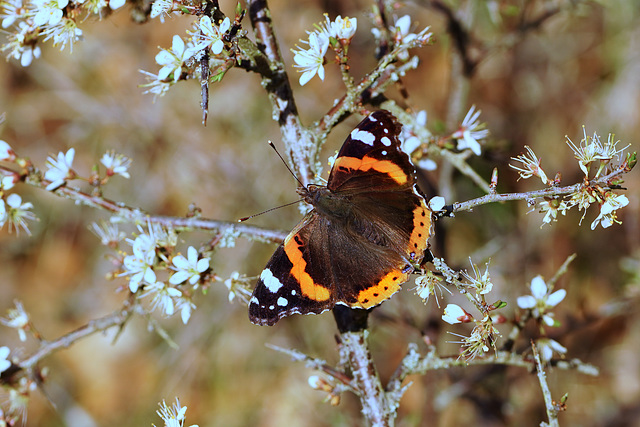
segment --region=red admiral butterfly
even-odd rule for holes
[[[314,207],[291,232],[277,249],[262,272],[249,304],[249,316],[252,323],[260,325],[273,325],[282,318],[294,314],[317,314],[333,308],[337,303],[356,308],[370,308],[391,297],[409,277],[415,266],[422,261],[431,231],[431,213],[416,185],[415,171],[407,154],[401,151],[399,137],[401,126],[390,112],[382,110],[370,114],[353,130],[344,143],[333,166],[326,186],[311,185],[297,189],[303,200]]]

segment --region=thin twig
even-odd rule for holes
[[[92,195],[67,185],[51,192],[56,195],[90,207],[106,211],[111,213],[124,222],[144,224],[149,223],[170,226],[175,229],[202,230],[214,230],[224,234],[228,233],[261,241],[279,243],[286,237],[286,233],[282,231],[272,230],[235,222],[216,220],[198,217],[176,217],[150,214],[138,208],[134,208],[118,202],[96,195]],[[44,190],[50,182],[46,180],[40,180],[34,176],[29,176],[25,181],[28,185]],[[9,173],[16,173],[11,169],[0,165],[0,170]]]
[[[608,185],[612,179],[627,172],[622,168],[618,168],[607,175],[591,181],[588,183],[580,183],[563,187],[551,187],[541,190],[522,193],[518,193],[488,194],[484,196],[464,202],[454,203],[451,207],[451,212],[469,211],[478,206],[490,203],[518,200],[528,200],[545,197],[552,197],[570,194],[577,192],[586,185],[590,186],[597,185]]]
[[[557,418],[558,412],[554,404],[549,387],[547,382],[543,364],[541,360],[540,355],[535,344],[532,339],[531,345],[535,361],[538,379],[543,395],[544,400],[549,423],[550,426],[555,427],[559,427],[558,416]]]
[[[43,340],[38,350],[33,354],[18,363],[20,367],[26,370],[30,370],[40,361],[54,352],[69,347],[76,342],[91,335],[101,332],[116,326],[123,327],[127,321],[134,312],[137,306],[135,302],[135,295],[133,294],[124,302],[122,307],[107,316],[89,321],[86,325],[80,327],[75,330],[52,341]]]

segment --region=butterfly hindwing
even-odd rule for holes
[[[261,274],[249,304],[249,315],[252,322],[261,325],[273,325],[281,318],[293,314],[318,314],[331,308],[335,303],[335,292],[330,288],[331,282],[315,275],[314,279],[309,274],[318,263],[317,259],[322,253],[322,249],[314,246],[323,241],[314,234],[314,229],[322,228],[322,218],[318,218],[316,213],[312,211],[296,227],[286,238],[284,242],[277,249]]]

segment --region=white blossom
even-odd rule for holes
[[[33,21],[35,26],[40,27],[46,25],[50,25],[52,26],[57,24],[63,19],[63,10],[68,4],[68,0],[32,0],[31,2],[34,9],[34,14]]]
[[[550,223],[553,221],[557,221],[557,217],[558,213],[566,216],[566,212],[568,211],[570,207],[565,201],[558,199],[551,199],[549,200],[545,200],[540,203],[540,212],[546,212],[546,213],[543,219],[543,225]]]
[[[178,398],[176,398],[176,402],[171,407],[167,406],[166,402],[164,400],[160,405],[160,409],[156,412],[162,419],[164,423],[165,427],[183,427],[186,417],[187,406],[182,407]],[[189,427],[198,427],[197,425],[193,425]],[[155,427],[155,423],[153,426]]]
[[[125,270],[120,276],[127,275],[131,276],[129,280],[129,287],[131,292],[135,293],[138,289],[141,283],[152,284],[156,283],[156,275],[153,269],[155,261],[155,241],[151,243],[152,238],[147,235],[141,235],[135,239],[132,246],[133,254],[125,257],[123,262],[123,266]]]
[[[175,84],[181,77],[183,64],[192,56],[194,52],[186,47],[184,42],[180,36],[174,34],[172,41],[172,45],[171,50],[162,49],[155,57],[156,62],[162,67],[158,73],[158,80],[166,80],[170,77]]]
[[[32,220],[36,218],[35,214],[28,209],[33,209],[33,204],[29,202],[23,203],[20,195],[14,193],[8,196],[6,200],[6,207],[3,207],[5,217],[3,221],[2,217],[2,213],[0,213],[0,226],[4,224],[4,220],[8,221],[9,225],[9,230],[15,229],[18,234],[21,227],[27,234],[31,234],[27,224],[27,220]],[[0,200],[1,201],[4,206],[4,201]]]
[[[111,10],[116,10],[118,9],[126,4],[126,0],[109,0],[109,6]]]
[[[130,176],[128,172],[128,169],[131,164],[131,159],[121,154],[116,153],[112,150],[105,153],[102,157],[100,161],[107,169],[107,175],[111,175],[118,174],[128,179]]]
[[[18,22],[18,30],[15,32],[11,32],[7,37],[6,43],[0,48],[3,52],[7,52],[7,57],[20,61],[21,66],[25,67],[29,66],[34,58],[39,58],[41,53],[41,49],[34,41],[37,36],[39,29],[30,25],[23,21]]]
[[[489,133],[488,129],[484,129],[484,125],[478,121],[481,110],[476,111],[474,106],[472,106],[463,120],[460,128],[452,134],[452,137],[457,140],[457,149],[459,150],[470,149],[475,154],[479,156],[481,153],[481,147],[479,141],[487,137]]]
[[[530,309],[535,318],[541,318],[549,326],[555,326],[556,322],[553,318],[553,313],[547,312],[552,309],[564,299],[566,295],[566,290],[561,289],[549,294],[549,289],[542,276],[537,276],[532,279],[530,286],[532,295],[521,296],[517,298],[517,305],[522,309]]]
[[[47,26],[42,33],[45,41],[52,39],[54,46],[60,46],[60,50],[64,50],[68,44],[72,52],[74,42],[82,38],[83,33],[81,29],[77,27],[77,24],[75,20],[67,18],[63,18],[56,24]]]
[[[461,323],[466,320],[469,316],[461,307],[455,304],[448,304],[445,308],[442,317],[443,320],[448,323],[451,324]]]
[[[199,50],[209,48],[212,54],[217,55],[223,51],[224,47],[224,43],[222,39],[225,33],[229,31],[230,27],[230,19],[227,17],[221,22],[219,26],[214,25],[209,17],[205,15],[200,19],[199,26],[200,31],[199,40],[194,49]]]
[[[323,31],[329,36],[341,40],[349,40],[354,36],[357,28],[357,18],[342,18],[339,14],[333,22],[325,12],[325,21],[323,24]]]
[[[627,206],[629,202],[628,198],[624,195],[617,195],[614,193],[608,193],[604,203],[600,206],[600,212],[597,218],[591,223],[591,229],[594,230],[598,224],[601,224],[603,228],[607,228],[616,223],[622,223],[617,218],[617,210]]]
[[[547,184],[549,181],[545,173],[540,165],[540,161],[531,148],[525,145],[527,152],[526,154],[521,154],[516,157],[511,157],[512,160],[522,163],[522,166],[515,166],[509,163],[509,166],[517,171],[522,179],[527,179],[533,176],[538,176],[541,180],[543,184]]]
[[[552,339],[548,338],[539,338],[536,343],[541,359],[543,363],[549,362],[552,358],[554,352],[562,356],[567,353],[567,348],[566,348],[556,341]]]
[[[2,346],[1,348],[0,346],[0,373],[4,372],[6,370],[11,366],[11,362],[8,358],[8,357],[10,353],[10,349],[6,346]]]
[[[183,255],[178,255],[173,258],[173,268],[176,272],[172,275],[169,281],[172,284],[179,284],[187,280],[192,286],[200,280],[200,274],[209,268],[209,259],[207,258],[198,259],[198,251],[192,246],[188,248],[186,259]]]
[[[444,197],[440,196],[435,196],[429,200],[429,207],[431,211],[436,212],[440,211],[445,207],[446,203]]]
[[[15,158],[15,154],[9,144],[3,140],[0,140],[0,161],[4,161],[11,160]]]
[[[173,316],[175,308],[174,299],[178,298],[182,295],[181,291],[173,287],[166,285],[162,282],[157,281],[144,287],[146,291],[140,296],[142,297],[150,295],[153,295],[153,299],[151,305],[151,309],[155,310],[159,307],[165,316]]]
[[[45,179],[46,179],[52,182],[45,188],[49,191],[54,190],[64,184],[67,179],[71,179],[76,176],[72,169],[72,165],[75,153],[75,148],[71,148],[65,153],[59,152],[56,159],[52,157],[48,157],[47,164],[48,169],[45,173]]]
[[[0,318],[0,322],[6,326],[11,328],[18,329],[19,337],[22,342],[26,341],[26,331],[29,327],[30,321],[28,313],[25,311],[21,301],[14,301],[15,306],[16,307],[8,310],[8,318]]]
[[[299,47],[297,51],[291,50],[294,54],[294,67],[298,68],[302,74],[299,81],[302,87],[307,83],[317,74],[320,79],[324,81],[324,57],[327,51],[329,44],[329,40],[327,36],[324,32],[313,32],[309,34],[309,42],[301,41],[309,45],[309,49],[306,50]]]
[[[173,0],[155,0],[152,5],[150,14],[150,18],[160,17],[160,21],[164,23],[164,15],[168,15],[173,9]]]
[[[99,224],[94,221],[88,229],[94,234],[101,240],[101,244],[107,246],[116,246],[119,242],[123,240],[126,236],[124,232],[119,230],[118,225],[103,221]]]
[[[22,0],[6,0],[2,2],[2,10],[0,13],[0,17],[2,20],[2,28],[6,29],[15,23],[17,19],[25,18],[27,10],[23,5]]]

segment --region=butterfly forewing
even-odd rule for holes
[[[341,191],[346,192],[362,190],[385,191],[397,191],[403,188],[410,188],[415,182],[414,169],[407,155],[400,148],[399,136],[402,127],[389,112],[382,110],[371,114],[366,118],[350,133],[338,154],[328,181],[328,188],[333,191]]]

